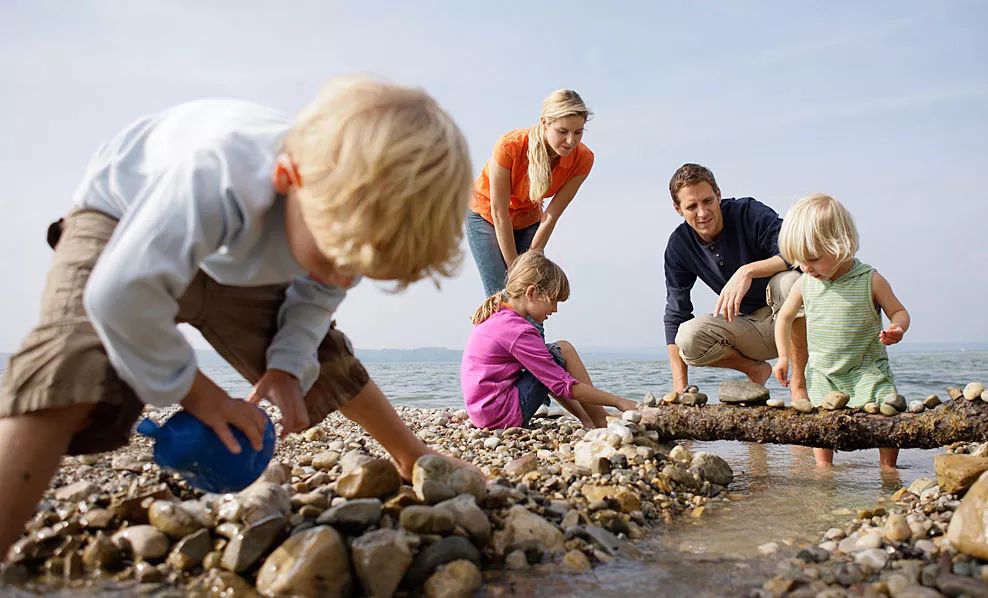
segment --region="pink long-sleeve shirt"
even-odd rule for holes
[[[475,425],[482,428],[504,428],[522,425],[523,421],[516,383],[522,371],[527,370],[546,386],[552,395],[572,399],[572,386],[579,382],[556,363],[535,327],[527,320],[509,308],[503,308],[473,329],[462,356],[461,369],[461,387],[467,412]]]

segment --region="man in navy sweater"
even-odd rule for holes
[[[774,335],[774,314],[780,309],[789,289],[799,277],[779,255],[778,236],[782,220],[774,210],[752,198],[723,199],[712,172],[698,164],[685,164],[676,171],[669,184],[675,210],[686,220],[671,233],[665,253],[664,264],[667,299],[664,317],[665,334],[674,390],[682,392],[689,384],[688,366],[726,367],[744,373],[752,383],[764,384],[773,371],[767,361],[777,357]],[[801,317],[794,323],[792,355],[793,363],[792,387],[805,386],[804,370],[806,362],[805,319]],[[713,315],[694,316],[690,293],[698,277],[719,296]]]

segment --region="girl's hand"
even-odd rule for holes
[[[278,408],[281,414],[282,439],[288,434],[301,431],[309,426],[309,419],[302,395],[299,381],[291,373],[275,369],[268,369],[253,388],[246,401],[256,405],[262,400],[266,400]]]
[[[773,373],[778,381],[785,387],[789,387],[788,373],[789,375],[789,361],[787,357],[780,357],[773,369]]]
[[[879,333],[879,340],[884,345],[891,345],[900,342],[904,335],[904,330],[899,326],[892,323],[889,327]]]

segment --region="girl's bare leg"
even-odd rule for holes
[[[828,467],[833,466],[833,459],[834,451],[830,449],[814,448],[813,451],[817,466]]]
[[[0,513],[4,513],[0,520],[0,563],[6,558],[8,548],[22,532],[25,521],[30,517],[42,495],[47,488],[75,432],[80,428],[95,405],[88,404],[62,408],[48,409],[23,415],[0,418]]]
[[[565,363],[565,368],[572,376],[582,383],[593,386],[591,378],[582,360],[573,345],[567,341],[560,341],[556,344],[560,347]],[[593,427],[607,427],[606,413],[602,406],[585,403],[581,403],[574,401],[584,410],[588,417],[593,423]]]

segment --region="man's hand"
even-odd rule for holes
[[[249,403],[257,404],[262,400],[266,400],[278,408],[281,414],[282,438],[290,433],[299,432],[309,426],[309,419],[302,395],[299,381],[291,373],[275,369],[268,369],[253,388],[247,399]]]
[[[773,369],[773,373],[778,381],[785,387],[789,386],[789,358],[780,356],[776,364]]]
[[[230,429],[231,425],[243,432],[255,450],[261,450],[263,443],[263,436],[267,421],[265,415],[256,407],[244,401],[233,399],[208,378],[198,371],[190,392],[181,403],[184,409],[214,431],[230,452],[238,455],[241,451],[241,447]]]
[[[904,330],[899,326],[895,324],[891,324],[890,326],[879,333],[879,340],[884,345],[891,345],[900,342],[904,335]]]
[[[739,315],[741,303],[751,284],[751,277],[748,269],[742,266],[734,274],[727,282],[720,294],[714,311],[714,315],[721,315],[729,322]]]

